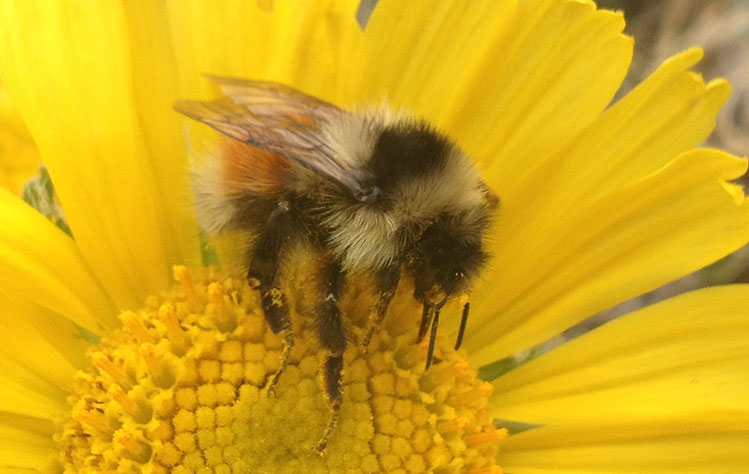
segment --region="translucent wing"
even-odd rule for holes
[[[350,114],[328,102],[306,94],[291,87],[278,83],[266,81],[255,81],[246,79],[221,77],[208,75],[208,78],[218,84],[224,94],[238,104],[246,104],[261,111],[263,106],[277,107],[288,112],[291,116],[306,117],[319,122]]]
[[[321,135],[321,126],[328,121],[344,118],[349,113],[331,104],[280,84],[268,82],[208,76],[219,84],[227,97],[212,101],[177,101],[174,106],[176,111],[206,124],[226,135],[241,142],[286,156],[326,178],[350,190],[353,195],[362,200],[366,200],[374,193],[366,183],[366,173],[337,155]]]

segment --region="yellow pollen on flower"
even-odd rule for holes
[[[211,282],[208,287],[208,295],[212,305],[214,319],[218,327],[224,331],[229,332],[235,327],[236,323],[234,316],[229,309],[225,300],[226,296],[220,283],[216,282]]]
[[[502,473],[495,461],[501,440],[508,434],[494,427],[488,402],[492,386],[478,379],[461,352],[453,351],[449,340],[438,338],[435,364],[425,372],[426,343],[415,344],[420,312],[409,288],[398,290],[389,315],[366,349],[359,343],[367,334],[366,317],[345,319],[350,339],[344,355],[341,414],[323,457],[313,449],[325,430],[331,413],[323,388],[322,367],[328,354],[320,345],[315,318],[298,314],[314,314],[315,297],[304,288],[316,286],[308,275],[288,284],[294,342],[287,367],[279,379],[272,396],[265,387],[280,366],[285,336],[273,334],[265,323],[257,293],[242,279],[222,275],[211,268],[193,275],[184,267],[174,267],[176,285],[159,297],[149,296],[145,308],[120,314],[122,327],[102,336],[102,342],[88,352],[92,370],[75,375],[69,413],[61,422],[55,440],[60,448],[59,459],[50,472],[169,473],[380,473]],[[365,315],[375,300],[360,290],[340,298],[343,314]]]
[[[110,432],[110,428],[108,425],[106,418],[103,413],[101,413],[94,411],[76,411],[74,410],[72,414],[73,419],[82,424],[84,424],[97,430],[104,433]]]
[[[470,424],[471,420],[470,417],[464,416],[458,416],[456,417],[439,423],[438,427],[440,431],[444,433],[457,431],[463,429]]]
[[[184,354],[187,342],[185,332],[179,324],[179,322],[176,317],[174,304],[164,304],[159,307],[158,313],[159,317],[166,329],[168,338],[170,342],[172,351],[179,355]]]
[[[468,436],[465,441],[469,447],[477,446],[489,443],[494,443],[504,439],[509,435],[505,429],[501,429],[499,430],[495,430],[473,434]]]
[[[115,382],[120,384],[120,385],[129,387],[130,383],[127,376],[120,366],[113,364],[107,356],[101,353],[93,354],[92,360],[93,364],[103,372],[109,375]]]
[[[122,434],[115,437],[117,443],[126,450],[124,454],[132,459],[142,463],[147,461],[151,455],[151,445],[139,439],[135,435],[129,434]]]
[[[202,306],[202,299],[198,293],[197,293],[193,284],[192,277],[186,266],[180,265],[175,265],[173,269],[173,275],[175,279],[181,286],[185,294],[187,302],[189,303],[191,308],[198,311]]]
[[[121,313],[119,318],[123,325],[139,342],[144,343],[152,342],[151,337],[147,330],[143,325],[136,315],[136,314],[131,311],[125,311]]]
[[[109,395],[121,405],[126,412],[133,414],[137,412],[138,410],[136,403],[117,385],[112,385],[109,390]]]

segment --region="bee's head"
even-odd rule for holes
[[[464,292],[481,269],[487,257],[482,247],[482,239],[488,223],[485,212],[477,212],[472,215],[444,215],[428,226],[414,243],[407,258],[407,264],[414,279],[414,295],[417,300],[434,305],[452,295]]]

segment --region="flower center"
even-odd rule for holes
[[[320,367],[327,354],[320,348],[314,321],[296,314],[305,314],[303,292],[291,297],[294,343],[289,364],[275,388],[275,396],[263,388],[278,369],[284,340],[270,331],[260,311],[258,295],[244,281],[207,270],[197,280],[183,267],[175,267],[176,286],[161,295],[149,297],[145,308],[137,312],[126,311],[121,314],[122,327],[103,337],[101,344],[88,352],[93,369],[75,376],[70,414],[62,421],[55,439],[60,448],[58,470],[68,472],[166,473],[333,472],[464,472],[476,474],[502,472],[495,464],[498,443],[507,433],[493,426],[488,401],[492,385],[479,380],[460,354],[438,340],[435,365],[424,371],[426,343],[414,344],[420,310],[405,291],[400,291],[387,318],[366,349],[358,342],[364,337],[366,324],[347,319],[350,341],[344,357],[343,400],[339,421],[322,457],[314,449],[331,416],[322,388]],[[371,304],[373,300],[354,290],[342,302],[344,313]]]

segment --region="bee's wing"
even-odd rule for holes
[[[348,115],[346,111],[289,87],[274,83],[241,79],[209,77],[220,84],[227,97],[212,101],[196,101],[182,100],[175,103],[174,107],[178,112],[204,123],[233,139],[286,156],[326,178],[350,190],[354,196],[364,199],[372,193],[366,184],[364,171],[337,156],[323,138],[320,129],[326,121]]]
[[[282,84],[268,81],[257,81],[239,78],[224,77],[208,75],[207,78],[217,83],[224,94],[238,104],[246,104],[260,111],[263,106],[275,106],[287,111],[290,115],[300,117],[304,116],[319,122],[349,113],[332,104]]]

